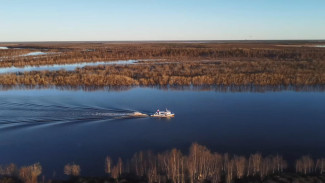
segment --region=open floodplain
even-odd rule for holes
[[[0,173],[6,172],[8,164],[14,163],[19,167],[39,162],[42,167],[42,174],[45,180],[69,178],[63,170],[66,164],[73,163],[81,166],[81,175],[100,177],[109,175],[114,178],[134,174],[144,181],[154,182],[168,180],[183,182],[200,179],[191,173],[196,165],[202,163],[202,167],[212,167],[204,163],[213,162],[223,167],[212,175],[202,168],[198,168],[205,180],[213,181],[239,180],[243,177],[261,177],[283,172],[319,175],[325,168],[325,110],[325,54],[324,41],[257,41],[245,42],[191,41],[189,42],[116,42],[16,43],[0,44],[0,167]],[[167,108],[174,112],[176,117],[163,119],[131,116],[135,111],[149,115]],[[112,171],[108,172],[107,155],[112,162]],[[138,152],[152,150],[150,156]],[[193,160],[193,154],[198,153],[200,160]],[[146,162],[141,162],[146,158],[158,164]],[[175,177],[170,169],[179,171]],[[178,159],[177,163],[172,163],[171,158]],[[245,175],[240,177],[239,168]],[[156,171],[152,178],[148,174]],[[276,166],[269,162],[279,162]],[[256,165],[257,158],[260,163]]]

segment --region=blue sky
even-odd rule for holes
[[[9,41],[105,41],[128,40],[235,40],[284,39],[325,39],[325,0],[319,0],[0,0],[0,42]]]

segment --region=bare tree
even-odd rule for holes
[[[112,178],[117,179],[118,179],[123,172],[123,162],[121,158],[118,158],[118,161],[116,165],[112,168],[111,173]]]
[[[308,174],[313,172],[314,170],[314,160],[309,156],[302,156],[301,158],[296,161],[296,172],[299,172],[304,174]]]
[[[209,150],[204,146],[199,145],[196,143],[194,143],[190,148],[190,153],[188,159],[188,164],[187,164],[190,177],[190,181],[193,183],[196,180],[203,180],[209,178],[207,177],[213,174],[210,171],[211,167],[212,167],[210,163],[213,156]]]
[[[253,154],[252,154],[249,159],[249,161],[250,167],[249,167],[252,171],[252,175],[254,176],[259,173],[260,173],[261,164],[262,160],[262,158],[261,154],[257,153]]]
[[[12,163],[7,166],[0,166],[0,177],[1,175],[4,176],[15,176],[19,173],[18,172],[17,168],[15,164]]]
[[[198,143],[193,143],[190,148],[190,152],[188,160],[188,166],[190,178],[191,183],[194,183],[195,179],[196,181],[198,177],[198,171],[199,151],[200,145],[196,144]]]
[[[318,159],[316,165],[316,167],[320,173],[321,174],[325,173],[325,158],[320,158],[322,159]]]
[[[112,161],[110,157],[108,155],[105,159],[105,173],[110,174],[111,173],[111,169]]]
[[[81,170],[80,166],[74,163],[70,164],[66,164],[64,167],[64,174],[69,175],[67,176],[72,176],[76,177],[80,175]]]
[[[184,172],[181,172],[182,157],[182,153],[178,150],[176,149],[172,149],[170,153],[166,154],[168,156],[167,161],[167,177],[173,181],[175,183],[180,183],[181,181],[182,173]]]
[[[236,169],[236,175],[238,179],[241,179],[245,174],[246,167],[247,161],[245,157],[243,156],[235,156],[234,158]]]
[[[263,158],[262,160],[260,172],[260,176],[262,179],[266,176],[272,173],[272,157],[265,157],[267,158]]]
[[[212,183],[217,183],[221,181],[221,178],[223,166],[223,159],[222,155],[218,154],[219,153],[214,153],[211,158],[210,163],[211,168],[210,170],[210,174],[209,176]]]
[[[119,173],[120,176],[123,172],[123,162],[121,158],[118,158],[118,161],[117,165]]]
[[[277,154],[277,155],[272,158],[272,173],[281,172],[285,171],[283,170],[287,168],[287,163],[283,158],[283,157]]]
[[[20,167],[19,176],[25,183],[35,183],[39,182],[37,180],[38,176],[42,173],[42,168],[40,164],[38,163],[28,166],[25,166],[21,168]]]
[[[235,171],[235,161],[233,159],[229,159],[226,163],[226,179],[227,183],[229,183],[233,180]]]

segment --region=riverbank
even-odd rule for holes
[[[243,180],[233,180],[232,183],[245,183],[249,182],[260,183],[292,183],[296,182],[303,183],[324,183],[325,181],[325,176],[323,175],[310,175],[292,174],[288,173],[286,174],[269,176],[262,180],[258,178],[255,177],[247,178]],[[67,180],[53,180],[47,182],[56,183],[110,183],[147,183],[147,180],[142,178],[131,176],[124,176],[126,177],[122,177],[117,180],[111,178],[103,177],[86,177],[74,178]],[[23,183],[18,179],[10,177],[5,177],[7,178],[0,178],[0,182],[7,183]],[[223,183],[226,181],[222,181],[219,183]]]
[[[188,155],[184,154],[178,149],[174,149],[161,153],[154,153],[150,151],[141,151],[134,154],[132,158],[124,161],[120,158],[113,160],[108,155],[105,159],[105,167],[104,171],[108,175],[104,178],[88,177],[81,177],[82,167],[74,163],[69,163],[64,166],[63,171],[66,176],[71,178],[63,181],[47,180],[51,182],[116,182],[144,182],[153,183],[158,182],[165,183],[170,182],[174,183],[201,182],[223,183],[242,182],[280,182],[284,183],[289,182],[325,182],[325,158],[314,159],[309,156],[303,156],[296,160],[294,164],[290,164],[280,155],[270,155],[264,156],[259,153],[250,154],[248,157],[223,153],[212,152],[204,146],[194,143],[190,147]],[[38,163],[19,168],[12,164],[6,166],[0,167],[0,182],[31,182],[36,183],[41,175],[43,167]],[[45,177],[43,177],[43,182],[45,181]]]

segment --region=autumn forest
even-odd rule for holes
[[[245,85],[268,86],[283,85],[288,86],[293,85],[306,86],[325,85],[325,49],[313,46],[318,42],[273,42],[269,42],[228,42],[222,43],[216,42],[198,43],[167,42],[104,43],[27,43],[3,45],[9,47],[0,51],[0,67],[17,67],[88,62],[126,60],[138,60],[137,64],[123,65],[112,65],[88,66],[72,71],[61,70],[57,71],[40,71],[9,73],[0,74],[0,83],[7,86],[16,85],[34,85],[46,86],[50,85],[61,86],[151,86],[158,85],[162,86],[203,85]],[[47,54],[36,56],[20,56],[36,50]]]
[[[290,164],[279,154],[264,156],[259,153],[254,153],[247,157],[238,155],[233,155],[226,153],[223,154],[210,151],[207,147],[194,143],[190,147],[188,155],[184,154],[179,149],[174,149],[161,153],[156,154],[150,151],[141,151],[134,154],[132,158],[124,161],[120,158],[114,160],[107,156],[103,162],[103,165],[106,176],[102,178],[92,178],[82,177],[82,167],[76,163],[68,163],[62,168],[62,172],[69,178],[67,182],[134,182],[165,183],[169,182],[174,183],[185,183],[204,182],[219,183],[223,182],[228,183],[246,181],[250,180],[258,182],[265,181],[275,181],[290,182],[293,180],[300,182],[313,182],[324,181],[325,165],[325,158],[314,159],[307,155],[296,160],[294,164]],[[16,182],[37,183],[42,173],[42,166],[38,162],[33,165],[18,167],[14,164],[10,164],[5,166],[0,166],[0,182]],[[57,180],[48,180],[48,182],[62,182]],[[46,178],[43,176],[43,183]]]

